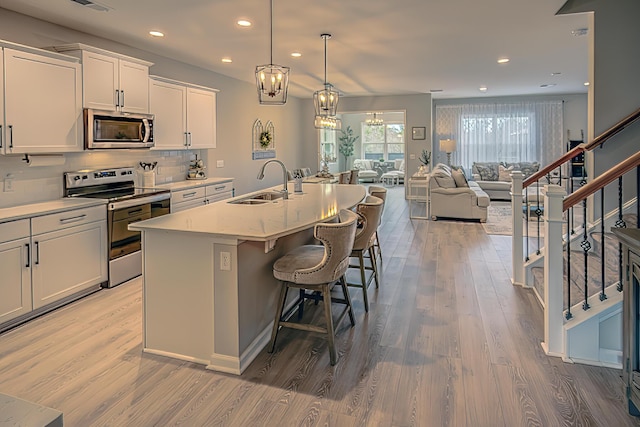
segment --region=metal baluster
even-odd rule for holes
[[[614,226],[617,228],[626,228],[626,224],[623,218],[622,190],[623,180],[622,175],[618,179],[618,218],[616,221]],[[623,257],[622,244],[618,242],[618,273],[619,271],[618,280],[618,284],[617,289],[620,293],[623,289]]]
[[[537,217],[536,219],[537,221],[537,250],[535,254],[540,255],[541,251],[541,247],[540,238],[541,240],[540,231],[540,227],[542,211],[540,208],[540,190],[539,181],[537,182],[536,195],[536,208],[535,213]]]
[[[564,317],[568,320],[571,319],[573,316],[571,312],[571,242],[568,238],[567,245],[567,303],[567,311]],[[567,220],[567,227],[571,223],[570,218],[568,215]]]
[[[525,223],[523,226],[525,233],[525,261],[529,261],[530,260],[529,253],[529,226],[528,228],[529,214],[528,197],[525,195],[524,205],[525,207],[524,211]]]
[[[601,292],[599,297],[601,302],[608,298],[607,297],[605,291],[605,204],[604,199],[605,201],[604,187],[600,190],[601,200],[601,238]]]
[[[582,201],[583,209],[583,240],[580,245],[583,250],[584,256],[584,301],[582,306],[583,310],[587,310],[591,307],[588,303],[588,253],[591,248],[591,244],[588,240],[587,227],[586,228],[587,208],[587,200],[586,198]]]
[[[573,218],[574,212],[574,208],[572,205],[569,209],[569,216],[570,220],[568,224],[568,231],[569,229],[571,235],[575,235],[574,224],[574,216]],[[574,190],[574,187],[573,172],[569,178],[570,191],[569,194],[572,194]]]

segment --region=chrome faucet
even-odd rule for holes
[[[264,172],[266,165],[272,162],[276,162],[281,165],[283,172],[283,189],[282,191],[283,195],[283,199],[288,199],[288,179],[286,165],[285,167],[284,163],[276,159],[271,159],[264,163],[261,168],[257,177],[257,179],[262,180],[264,177]]]

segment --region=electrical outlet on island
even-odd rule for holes
[[[219,168],[223,168],[224,166],[224,160],[217,160],[216,163],[216,167]]]

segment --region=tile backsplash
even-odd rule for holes
[[[185,179],[190,160],[197,155],[200,159],[204,150],[180,151],[122,150],[107,150],[103,151],[86,151],[78,153],[64,153],[64,164],[52,166],[28,166],[23,155],[16,155],[0,156],[0,208],[8,207],[57,199],[63,197],[63,173],[72,171],[131,166],[136,167],[136,171],[140,171],[139,162],[158,162],[156,170],[156,184],[160,184],[177,181],[181,181]],[[10,180],[9,187],[4,181]],[[140,174],[136,181],[137,185],[139,181]],[[5,191],[8,186],[11,191]]]

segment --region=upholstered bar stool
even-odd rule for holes
[[[340,223],[327,223],[317,224],[314,229],[314,236],[323,244],[319,245],[305,245],[295,249],[280,258],[274,263],[273,270],[274,277],[282,282],[277,312],[275,317],[269,352],[273,352],[280,327],[323,333],[327,335],[330,354],[331,365],[336,364],[337,356],[334,340],[335,330],[348,313],[352,326],[356,324],[344,275],[349,265],[349,258],[354,242],[358,215],[348,210],[341,210],[339,214]],[[323,301],[326,327],[289,321],[297,307],[301,314],[305,299],[319,300],[321,297]],[[284,313],[289,288],[300,288],[299,298],[291,308]],[[334,326],[331,303],[340,303],[345,305]],[[340,283],[344,298],[331,298],[331,286]]]
[[[379,226],[381,223],[382,215],[384,211],[384,206],[386,202],[387,190],[386,188],[377,186],[369,186],[369,194],[375,197],[380,198],[383,202],[382,213],[380,217],[380,221]],[[377,229],[376,228],[375,237],[374,250],[382,263],[382,259],[381,248]]]
[[[360,218],[358,222],[358,227],[356,231],[356,235],[351,253],[351,257],[358,259],[358,265],[349,265],[349,268],[359,268],[360,274],[360,283],[346,283],[349,286],[362,288],[365,311],[369,309],[367,289],[370,284],[372,279],[375,277],[376,287],[379,287],[379,279],[375,254],[374,249],[375,235],[380,219],[382,212],[383,202],[380,198],[370,195],[365,198],[365,201],[357,205],[356,212]],[[365,262],[364,253],[368,253],[368,258],[370,258],[370,267]],[[366,270],[372,271],[368,278],[366,276]]]

